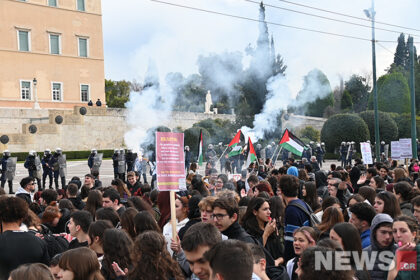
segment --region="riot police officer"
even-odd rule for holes
[[[90,170],[92,169],[94,162],[94,158],[97,154],[97,149],[91,149],[91,153],[88,158],[88,166]]]
[[[4,150],[3,152],[3,156],[0,161],[1,167],[1,187],[4,188],[6,181],[8,182],[9,190],[9,194],[14,194],[13,189],[13,179],[15,174],[16,164],[16,157],[15,160],[12,160],[10,152],[8,150]]]
[[[36,160],[38,156],[34,150],[30,150],[32,151],[29,151],[28,156],[25,161],[24,166],[28,171],[29,177],[36,179],[38,187],[38,190],[42,190],[42,187],[40,177],[41,177],[39,173],[36,171],[40,171],[40,162],[38,157],[38,162],[36,162]]]
[[[185,146],[184,148],[184,152],[185,168],[187,172],[188,172],[191,162],[191,155],[190,148],[189,146]]]
[[[49,165],[52,167],[53,171],[54,181],[55,187],[58,191],[59,186],[58,181],[59,176],[61,180],[62,189],[65,189],[66,183],[65,177],[66,175],[66,158],[64,154],[62,153],[62,149],[57,147],[55,152],[51,158]]]
[[[320,143],[316,143],[315,154],[317,161],[320,167],[322,168],[322,164],[324,155],[324,150],[322,148]]]
[[[128,149],[126,154],[125,155],[125,159],[127,167],[127,173],[135,170],[135,164],[137,157],[137,153],[133,153],[133,151],[130,147],[130,149]]]
[[[45,189],[47,175],[49,179],[49,189],[52,189],[53,179],[53,175],[52,168],[49,164],[50,161],[52,156],[51,151],[50,149],[45,149],[43,158],[42,158],[41,162],[43,171],[42,178],[42,188]]]
[[[113,167],[114,175],[114,179],[117,179],[118,177],[118,159],[119,151],[118,149],[114,149],[114,154],[112,155]]]
[[[121,149],[120,147],[117,159],[118,161],[118,166],[117,170],[118,174],[118,178],[120,178],[124,183],[125,181],[126,164],[125,157],[125,151],[122,147]]]

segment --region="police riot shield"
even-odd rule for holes
[[[102,163],[103,155],[103,153],[98,153],[94,156],[93,161],[92,171],[96,171],[99,172],[100,167]]]
[[[117,160],[118,158],[118,173],[121,174],[125,173],[126,169],[125,154],[120,152],[118,155]]]
[[[17,157],[10,157],[7,159],[6,168],[6,180],[8,180],[9,181],[14,179],[16,170]]]
[[[38,155],[35,158],[35,165],[36,169],[35,176],[36,178],[41,179],[42,177],[42,166],[41,161]]]
[[[66,156],[67,155],[63,154],[58,157],[59,171],[60,178],[61,177],[66,177],[67,170],[66,161]]]

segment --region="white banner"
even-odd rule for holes
[[[361,152],[364,165],[365,164],[373,164],[372,154],[371,149],[370,143],[364,142],[362,142],[360,143],[361,147]]]

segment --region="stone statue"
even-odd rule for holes
[[[205,113],[212,113],[210,108],[211,108],[212,104],[213,106],[211,94],[210,89],[208,92],[207,90],[205,105]]]

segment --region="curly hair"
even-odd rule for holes
[[[104,233],[102,247],[103,247],[104,255],[102,266],[102,272],[106,279],[117,279],[117,276],[114,271],[112,267],[112,263],[115,262],[123,269],[131,267],[130,250],[134,244],[128,234],[124,231],[116,229],[107,229]]]
[[[129,271],[128,278],[130,280],[136,280],[165,279],[172,278],[176,280],[182,280],[184,277],[178,264],[175,260],[172,259],[166,248],[166,243],[163,235],[155,231],[148,231],[141,234],[136,238],[131,254],[131,260],[134,267]]]
[[[9,223],[18,222],[23,220],[27,217],[28,213],[28,205],[23,199],[16,197],[2,197],[0,200],[0,219],[2,222]]]

